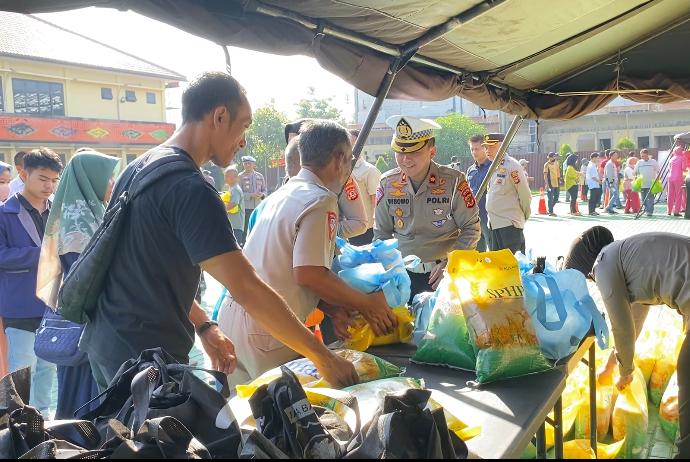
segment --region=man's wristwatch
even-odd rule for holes
[[[210,320],[203,323],[195,329],[198,336],[200,337],[209,329],[213,326],[218,326],[218,323],[215,321],[210,321]]]

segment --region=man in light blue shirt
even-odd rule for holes
[[[590,192],[589,203],[589,216],[595,216],[600,215],[595,211],[601,198],[602,192],[602,181],[600,177],[598,169],[599,161],[599,152],[595,152],[591,154],[589,164],[587,168],[585,180]]]

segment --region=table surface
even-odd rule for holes
[[[469,386],[468,382],[476,380],[475,373],[442,367],[412,364],[409,360],[417,347],[411,345],[393,345],[385,347],[375,347],[367,351],[406,369],[405,376],[424,379],[426,388],[440,392],[442,397],[446,398],[442,404],[445,409],[470,426],[481,426],[481,434],[467,442],[472,458],[519,458],[560,397],[565,387],[568,372],[567,367],[560,367],[546,372],[474,387]]]

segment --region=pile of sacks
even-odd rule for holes
[[[596,393],[597,435],[598,446],[597,459],[617,458],[636,459],[642,458],[649,443],[649,415],[658,407],[660,426],[672,442],[678,436],[678,388],[675,367],[683,335],[682,317],[668,307],[654,306],[650,310],[636,345],[635,370],[632,383],[621,393],[615,385],[618,377],[614,376],[612,383],[597,383]],[[563,424],[565,437],[564,458],[595,458],[590,445],[589,369],[581,363],[568,379],[563,396]],[[596,368],[601,370],[613,350],[597,350]],[[552,448],[554,444],[554,429],[547,424],[547,447]],[[532,445],[525,453],[523,458],[534,458],[536,452]]]
[[[456,251],[449,254],[447,273],[435,294],[422,294],[415,298],[412,309],[417,323],[413,333],[418,349],[412,360],[416,363],[445,366],[476,372],[479,384],[541,372],[549,369],[574,353],[584,338],[593,328],[601,347],[606,348],[608,344],[608,328],[589,293],[584,276],[575,270],[558,271],[547,265],[541,273],[533,274],[534,265],[523,256],[514,256],[508,249],[496,252]]]

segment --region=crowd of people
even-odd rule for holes
[[[575,154],[571,154],[566,158],[561,171],[557,153],[550,152],[543,171],[548,199],[548,214],[555,217],[554,208],[559,201],[562,184],[566,192],[566,200],[570,205],[570,215],[579,216],[578,200],[588,202],[588,213],[591,217],[600,215],[598,209],[610,215],[616,215],[620,209],[626,214],[638,214],[644,206],[644,212],[648,218],[654,216],[654,206],[658,197],[664,189],[662,181],[666,178],[667,215],[677,217],[681,217],[686,208],[685,182],[690,178],[690,151],[685,151],[679,146],[672,151],[666,172],[662,172],[662,168],[657,160],[652,158],[648,149],[641,149],[638,157],[636,151],[630,151],[624,160],[619,150],[607,150],[601,153],[593,152],[585,159],[581,159]]]
[[[170,139],[131,163],[115,182],[119,160],[82,147],[65,167],[56,153],[45,147],[15,156],[19,189],[12,193],[11,166],[0,164],[0,312],[6,338],[9,371],[30,367],[32,378],[31,404],[48,416],[54,366],[38,348],[46,323],[60,318],[59,289],[102,224],[111,197],[119,198],[137,186],[143,174],[165,161],[170,167],[128,204],[126,225],[119,232],[116,251],[109,262],[102,291],[85,324],[66,324],[80,332],[64,341],[75,342],[73,356],[58,366],[58,400],[56,417],[68,418],[107,387],[124,361],[137,357],[143,350],[160,347],[181,363],[187,363],[197,335],[214,368],[227,374],[232,384],[243,383],[299,355],[311,359],[323,378],[335,386],[353,385],[358,379],[352,364],[332,352],[304,324],[317,306],[326,315],[333,338],[345,338],[356,314],[363,316],[377,336],[392,332],[398,323],[382,292],[365,294],[348,286],[333,270],[337,235],[361,246],[378,239],[397,239],[403,257],[418,256],[418,262],[409,268],[413,296],[436,289],[444,275],[448,253],[454,250],[525,250],[524,226],[531,213],[532,196],[525,165],[507,154],[492,170],[505,136],[500,133],[472,136],[468,141],[474,162],[466,173],[437,163],[436,131],[442,128],[432,120],[399,115],[385,121],[394,131],[391,143],[397,167],[382,174],[362,157],[352,155],[357,133],[329,120],[300,120],[285,126],[286,179],[277,191],[267,196],[266,180],[256,169],[256,159],[242,156],[242,172],[232,162],[245,144],[245,132],[252,122],[252,112],[243,87],[225,73],[206,73],[192,81],[182,96],[182,123]],[[623,205],[617,199],[621,180],[631,213],[641,206],[633,183],[639,181],[642,197],[653,207],[658,164],[642,149],[640,161],[630,155],[624,169],[616,151],[606,153],[603,161],[596,152],[578,169],[577,155],[567,158],[563,172],[554,153],[543,168],[549,191],[549,212],[553,214],[563,182],[575,215],[581,187],[594,215],[605,189],[612,196],[606,208],[610,214]],[[208,273],[228,290],[216,323],[195,301],[202,272]],[[688,166],[683,151],[674,152],[669,180],[669,214],[684,207],[679,191]],[[569,259],[586,274],[604,275],[592,267],[603,240],[594,238],[600,247]],[[649,287],[649,291],[666,290],[681,313],[687,314],[686,286]],[[216,187],[200,167],[210,161],[224,168],[225,185]],[[630,359],[626,349],[620,357],[627,373]],[[489,184],[486,193],[478,197],[482,183]],[[617,313],[628,306],[616,306]]]

